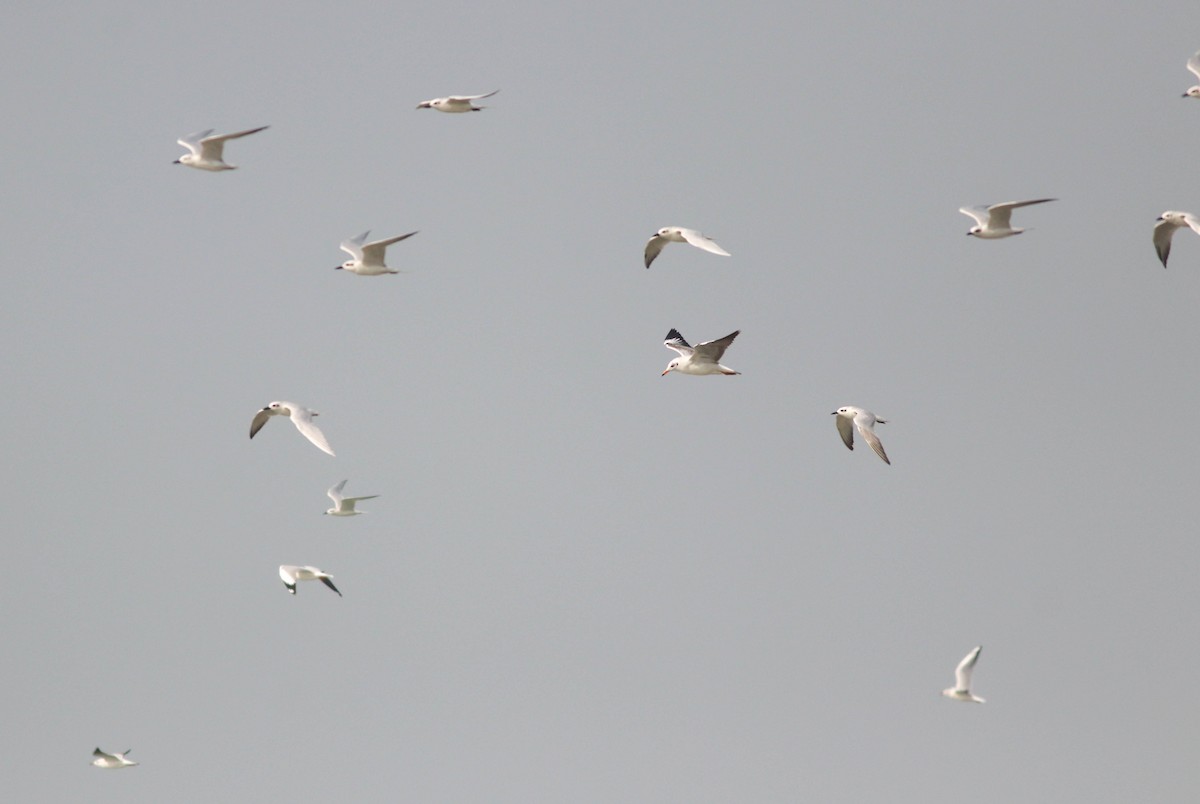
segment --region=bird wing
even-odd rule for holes
[[[264,126],[233,133],[211,136],[207,136],[200,140],[199,144],[201,148],[201,159],[221,161],[223,157],[223,146],[226,141],[242,137],[259,132],[268,127]]]
[[[647,242],[644,252],[644,263],[646,268],[649,269],[651,264],[658,256],[667,243],[666,239],[655,233]]]
[[[252,439],[272,416],[268,410],[260,410],[255,415],[251,424],[249,436]]]
[[[327,490],[327,494],[336,505],[340,505],[344,498],[341,492],[349,479],[345,479]]]
[[[1057,200],[1050,198],[1012,202],[1006,202],[990,205],[987,209],[989,213],[990,224],[991,228],[1009,228],[1012,211],[1017,208]]]
[[[679,232],[689,244],[715,254],[726,256],[731,256],[728,252],[723,249],[710,238],[695,230],[683,228]]]
[[[118,757],[103,751],[98,747],[96,747],[93,753],[93,756],[106,758],[109,759],[114,760]]]
[[[977,646],[970,652],[966,655],[956,668],[955,672],[956,682],[956,689],[964,692],[969,691],[971,678],[974,666],[978,658],[981,651],[981,646]]]
[[[356,260],[362,261],[363,257],[363,250],[362,245],[369,234],[370,229],[355,237],[347,239],[341,243],[340,249],[347,252]]]
[[[985,207],[964,207],[959,209],[960,212],[974,219],[978,225],[982,226],[986,225],[988,218],[988,209]]]
[[[449,96],[446,100],[457,102],[467,102],[487,98],[496,94],[500,91],[499,89],[485,94],[466,96]]]
[[[707,342],[703,342],[694,347],[694,358],[698,358],[703,361],[719,362],[727,348],[740,333],[740,331],[734,331],[734,332],[722,338]]]
[[[380,495],[369,495],[367,496],[344,498],[341,502],[341,509],[348,512],[354,512],[357,501],[373,499]]]
[[[694,351],[690,345],[676,329],[672,328],[667,335],[664,345],[668,348],[677,352],[682,356],[686,357],[692,355]]]
[[[281,565],[279,568],[279,575],[285,584],[294,585],[297,579],[295,572],[298,568],[296,565]]]
[[[214,129],[209,129],[190,134],[176,141],[181,145],[187,148],[195,155],[199,155],[201,151],[201,141],[206,137],[213,133]]]
[[[1196,233],[1200,234],[1200,219],[1189,213],[1184,213],[1184,219],[1187,225]]]
[[[1187,61],[1187,69],[1200,78],[1200,50]]]
[[[322,432],[312,420],[313,416],[312,412],[303,408],[292,408],[291,419],[299,431],[314,445],[331,456],[335,455]]]
[[[417,233],[416,231],[396,237],[375,241],[365,245],[361,248],[363,264],[382,265],[384,261],[384,254],[387,246],[405,239]]]
[[[837,429],[843,441],[849,450],[853,450],[854,430],[854,424],[851,420],[841,415],[837,415],[836,420]]]
[[[861,414],[855,417],[854,423],[865,441],[869,444],[874,451],[886,464],[890,465],[890,462],[878,437],[873,430],[873,428],[865,422],[860,420]]]
[[[328,577],[321,576],[320,579],[322,583],[323,583],[335,592],[340,596],[342,596],[342,594]]]
[[[1155,225],[1153,233],[1153,242],[1158,256],[1165,269],[1167,266],[1167,260],[1170,252],[1172,237],[1175,231],[1178,227],[1178,224],[1171,220],[1161,220]]]

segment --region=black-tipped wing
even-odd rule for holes
[[[340,596],[342,596],[342,594],[328,577],[321,577],[320,580],[327,586],[335,592]]]
[[[253,418],[249,433],[251,440],[260,431],[267,421],[271,418],[270,413],[266,410],[259,410]]]
[[[740,333],[740,331],[734,331],[734,332],[722,338],[711,341],[698,344],[694,349],[694,355],[698,358],[714,362],[719,362],[728,347]]]
[[[693,348],[676,329],[672,328],[668,333],[663,344],[668,348],[675,351],[684,356],[690,356],[693,352]]]

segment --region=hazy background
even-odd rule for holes
[[[1119,12],[1081,3],[923,4],[544,3],[468,4],[15,4],[0,35],[5,165],[0,252],[9,277],[3,321],[10,477],[0,618],[4,647],[0,775],[11,802],[516,802],[1191,802],[1200,794],[1194,667],[1200,657],[1197,510],[1200,237],[1180,231],[1166,272],[1150,244],[1154,218],[1165,209],[1200,211],[1200,102],[1179,98],[1195,81],[1184,62],[1200,45],[1195,0]],[[696,342],[743,330],[724,360],[742,377],[661,377],[670,326]],[[369,227],[374,239],[421,230],[387,254],[407,275],[364,278],[338,272],[340,241]],[[238,171],[214,175],[176,166],[178,137],[208,127],[222,132],[272,126],[225,149]],[[1028,234],[995,243],[968,238],[960,206],[1048,196],[1062,200],[1016,212]],[[252,414],[276,398],[311,406],[339,457],[324,456],[282,420],[247,440]],[[893,466],[842,446],[829,411],[847,403],[875,410]],[[728,259],[673,244],[645,271],[644,241],[664,225],[697,227],[734,254]],[[984,644],[974,683],[985,707],[941,699],[963,654]],[[334,574],[344,599],[311,582],[289,597],[276,574],[278,564],[313,564]],[[350,495],[380,494],[357,519],[324,518],[326,488],[345,477]],[[423,99],[502,89],[479,115],[414,110]],[[88,767],[96,744],[143,763],[120,773]]]

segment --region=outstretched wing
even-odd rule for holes
[[[335,592],[340,596],[344,596],[342,594],[328,577],[321,577],[320,580],[327,586]]]
[[[734,332],[722,338],[711,341],[698,344],[694,349],[694,356],[704,361],[719,362],[724,353],[728,347],[740,333],[740,331],[734,331]]]
[[[880,440],[874,431],[872,427],[868,426],[863,423],[858,421],[856,416],[855,423],[864,440],[869,444],[874,451],[886,464],[890,465],[890,461],[885,452]]]
[[[685,229],[680,229],[680,233],[689,244],[715,254],[726,256],[731,256],[728,252],[723,249],[710,238],[695,230],[683,228]]]
[[[252,440],[256,434],[260,431],[267,421],[272,417],[268,410],[260,410],[255,414],[250,427],[249,436]]]
[[[312,412],[306,409],[298,409],[292,408],[291,419],[299,431],[313,444],[323,451],[332,456],[335,454],[322,432],[315,424],[312,419]]]
[[[1187,69],[1200,78],[1200,50],[1187,61]]]
[[[487,98],[496,94],[500,91],[499,89],[485,94],[466,96],[449,96],[447,100],[458,102],[467,102]]]
[[[379,265],[383,265],[385,250],[387,246],[405,239],[418,233],[415,231],[403,235],[387,239],[375,241],[361,247],[362,260],[364,264]]]
[[[981,646],[977,646],[970,652],[964,658],[957,667],[955,672],[956,682],[956,689],[966,692],[970,689],[970,685],[973,669],[981,651]]]
[[[854,450],[853,441],[854,424],[851,420],[841,415],[837,415],[836,420],[837,429],[843,441],[849,450]]]
[[[342,491],[349,479],[345,479],[327,490],[327,494],[336,505],[339,505],[343,500]]]
[[[199,155],[201,151],[201,141],[213,133],[214,129],[208,129],[188,135],[176,141],[181,145],[189,149],[195,155]]]
[[[666,347],[677,352],[682,356],[686,357],[692,355],[694,350],[677,330],[672,328],[668,333],[664,342]]]
[[[363,257],[363,250],[362,246],[369,234],[370,230],[368,230],[355,237],[347,239],[341,243],[340,249],[347,252],[356,260],[362,261]]]
[[[648,241],[645,247],[644,254],[644,263],[646,268],[649,269],[651,264],[658,256],[667,243],[666,239],[655,233]]]
[[[1003,202],[989,206],[988,211],[990,215],[991,227],[996,228],[1009,228],[1012,211],[1017,208],[1044,203],[1056,200],[1051,198],[1038,199],[1013,202]]]
[[[1167,262],[1171,247],[1172,236],[1179,225],[1173,221],[1168,219],[1166,220],[1161,220],[1155,225],[1153,233],[1153,242],[1158,256],[1164,268],[1167,268]]]

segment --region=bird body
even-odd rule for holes
[[[190,153],[186,154],[175,160],[175,164],[181,164],[194,168],[214,172],[236,169],[237,166],[228,164],[223,161],[223,149],[226,141],[250,135],[265,130],[269,126],[264,126],[229,134],[213,135],[213,128],[186,136],[178,140],[179,144],[189,149]]]

